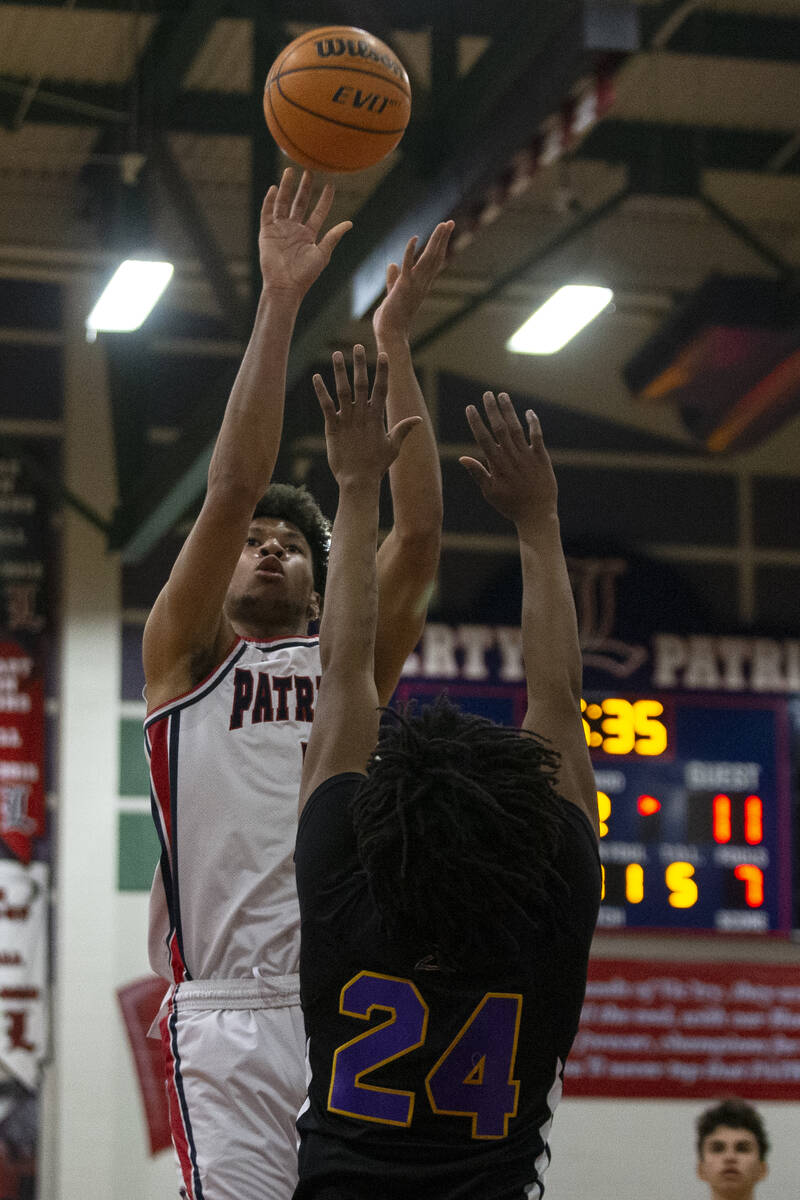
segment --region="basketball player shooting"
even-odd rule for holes
[[[146,624],[143,649],[148,701],[145,740],[150,763],[153,814],[163,850],[151,897],[150,964],[172,984],[160,1021],[173,1139],[179,1162],[183,1196],[196,1200],[287,1200],[295,1186],[297,1157],[295,1119],[305,1094],[304,1039],[299,1002],[299,914],[292,863],[302,756],[313,716],[320,673],[318,639],[308,635],[309,621],[319,616],[324,590],[329,528],[308,492],[270,482],[281,435],[287,355],[299,305],[349,227],[346,221],[321,234],[334,194],[328,184],[309,214],[312,179],[306,172],[297,188],[290,169],[263,201],[259,245],[263,285],[254,328],[224,414],[209,470],[206,500]],[[391,477],[394,525],[378,552],[379,612],[374,684],[382,699],[389,700],[405,658],[418,640],[438,560],[441,519],[441,482],[435,441],[409,356],[409,324],[442,265],[452,224],[439,225],[415,263],[412,245],[400,266],[389,267],[389,292],[373,319],[379,344],[393,353],[386,406],[393,420],[417,419]],[[337,381],[344,372],[343,358],[335,359]]]
[[[524,431],[506,394],[483,396],[488,428],[472,405],[467,416],[483,459],[461,459],[489,502],[517,526],[523,575],[522,633],[529,706],[521,729],[508,729],[459,711],[444,698],[419,713],[387,714],[381,729],[372,660],[379,603],[374,562],[380,476],[396,451],[401,429],[383,429],[381,373],[368,400],[365,374],[356,364],[354,401],[340,388],[337,409],[319,376],[314,382],[325,416],[329,461],[339,486],[321,642],[323,680],[304,766],[295,861],[302,923],[301,990],[308,1042],[309,1096],[299,1119],[299,1200],[529,1200],[543,1195],[549,1131],[584,996],[589,948],[601,896],[596,790],[580,717],[581,662],[575,613],[559,536],[555,477],[533,412]]]

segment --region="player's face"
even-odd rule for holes
[[[755,1186],[767,1174],[767,1164],[760,1159],[757,1138],[748,1130],[720,1126],[704,1138],[697,1170],[698,1176],[712,1187],[714,1195],[731,1200],[750,1197]]]
[[[260,517],[252,521],[228,590],[226,610],[234,626],[241,625],[244,632],[269,634],[274,631],[304,631],[308,621],[319,614],[319,599],[313,588],[313,562],[310,548],[304,536],[297,527],[282,518]]]

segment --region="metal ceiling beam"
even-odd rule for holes
[[[102,194],[104,180],[116,181],[114,158],[126,152],[148,152],[147,139],[171,127],[172,108],[183,91],[183,79],[216,21],[226,10],[227,0],[194,0],[179,11],[163,16],[152,32],[134,67],[131,78],[121,90],[124,102],[117,107],[132,115],[125,126],[117,120],[108,122],[95,141],[91,154],[94,161],[86,165],[83,174],[88,187]],[[34,101],[29,109],[32,116],[36,110]],[[146,100],[146,112],[140,112]],[[40,86],[47,87],[43,79]]]
[[[226,0],[195,0],[189,6],[164,15],[154,29],[135,66],[131,83],[123,89],[128,101],[122,106],[126,112],[130,109],[131,89],[138,89],[139,93],[147,97],[147,124],[157,130],[170,124],[171,108],[181,93],[183,80],[196,55],[216,21],[226,11]],[[119,132],[110,130],[101,134],[93,151],[100,155],[114,152],[119,149]],[[142,150],[142,146],[126,146],[125,149]]]
[[[204,213],[197,201],[195,194],[170,149],[166,136],[161,134],[154,136],[148,167],[155,170],[192,244],[208,280],[215,298],[231,332],[239,338],[246,338],[250,322],[250,305],[240,295],[225,258],[208,224]]]
[[[794,62],[800,58],[800,22],[796,17],[742,12],[726,12],[698,9],[681,17],[663,46],[671,51]],[[272,0],[269,7],[271,17],[278,22],[290,21],[321,25],[337,22],[356,24],[383,38],[389,25],[393,31],[423,31],[429,28],[432,19],[451,18],[463,35],[492,36],[496,23],[496,8],[482,0],[459,0],[443,6],[437,3],[433,12],[430,0],[404,0],[381,25],[379,6],[373,0]],[[676,14],[686,7],[685,0],[667,0],[660,4],[638,4],[644,45]],[[76,10],[127,13],[131,11],[131,0],[83,0]],[[177,17],[185,10],[185,0],[161,0],[148,6],[147,11],[159,17]],[[249,0],[232,0],[226,7],[225,16],[247,18],[253,14]],[[35,8],[55,8],[53,0],[1,0],[6,3]]]
[[[29,105],[27,120],[41,124],[53,123],[87,125],[110,124],[127,125],[130,117],[123,107],[127,99],[121,88],[72,87],[59,81],[44,80],[38,87],[35,96]],[[5,76],[0,78],[0,124],[11,130],[18,107],[18,99],[29,91],[29,82],[21,77]]]
[[[800,145],[796,145],[791,157],[782,156],[779,171],[770,166],[790,141],[791,133],[783,131],[765,131],[707,126],[693,126],[641,121],[617,120],[609,118],[601,122],[589,132],[576,151],[577,158],[593,159],[620,165],[662,160],[673,162],[683,158],[706,170],[738,171],[778,174],[800,174]]]
[[[269,11],[273,19],[280,22],[292,21],[317,26],[335,24],[354,24],[382,36],[378,29],[370,23],[376,8],[375,0],[270,0]],[[462,33],[478,36],[491,36],[497,21],[492,7],[483,0],[437,0],[437,9],[452,7]],[[426,31],[431,23],[431,0],[404,0],[391,14],[391,25],[394,30]],[[77,6],[78,10],[129,13],[132,7],[131,0],[84,0]],[[147,12],[160,17],[178,15],[185,10],[185,0],[154,0],[147,8]],[[224,16],[250,18],[253,12],[251,0],[229,0]],[[57,7],[53,0],[0,0],[1,4],[12,3],[34,8]]]
[[[62,504],[71,508],[102,533],[108,535],[112,526],[98,511],[88,504],[72,490],[62,484],[50,468],[45,466],[32,454],[23,453],[17,456],[26,472],[49,496],[54,508]]]
[[[130,94],[128,86],[80,84],[44,79],[28,114],[26,123],[127,126]],[[167,127],[170,133],[249,136],[252,131],[252,97],[240,94],[197,91],[192,90],[177,93],[170,103]],[[773,153],[777,152],[790,136],[788,132],[716,127],[710,125],[703,128],[708,136],[716,142],[725,161],[724,169],[762,170]],[[0,124],[8,124],[17,108],[17,98],[29,87],[26,79],[6,75],[0,78]],[[626,125],[641,128],[687,129],[687,126],[673,126],[635,121],[624,122],[610,120],[598,127],[598,131]]]
[[[136,562],[143,558],[186,512],[191,505],[205,491],[208,466],[227,397],[236,376],[237,366],[225,365],[215,374],[205,393],[197,398],[191,435],[180,438],[170,449],[170,462],[173,473],[172,478],[159,480],[145,473],[135,494],[127,498],[116,510],[109,540],[109,549],[122,551],[123,562]]]
[[[263,201],[269,187],[278,176],[280,164],[280,150],[271,137],[265,136],[263,96],[264,84],[273,61],[289,36],[283,26],[276,25],[267,5],[257,5],[252,20],[252,50],[251,67],[249,156],[250,160],[249,201],[249,226],[248,241],[250,264],[248,281],[249,325],[256,310],[262,281],[261,274],[259,237]]]
[[[772,247],[766,243],[747,225],[712,197],[701,191],[697,197],[707,210],[765,262],[776,270],[783,281],[790,281],[799,275],[797,268]]]
[[[130,124],[130,85],[75,84],[67,81],[43,79],[26,117],[26,124],[52,124],[90,126],[117,126],[126,131]],[[169,108],[168,132],[207,135],[247,135],[249,128],[249,112],[253,97],[238,93],[185,91],[176,95]],[[20,77],[5,75],[0,78],[0,123],[9,127],[20,97],[28,90],[28,81]]]
[[[660,126],[647,130],[640,127],[631,130],[628,123],[610,121],[596,129],[576,151],[581,158],[598,158],[598,145],[605,147],[604,159],[615,163],[624,162],[628,167],[629,192],[662,196],[684,196],[696,199],[716,218],[785,280],[790,280],[798,275],[797,269],[776,249],[768,244],[748,226],[703,189],[703,169],[727,163],[725,155],[731,151],[730,132],[715,130]],[[793,154],[784,154],[782,170],[793,167],[795,172],[800,171],[800,141],[796,141]],[[751,134],[737,130],[749,143]],[[781,135],[781,143],[787,144],[786,135]],[[774,160],[768,153],[765,165]]]
[[[128,15],[131,11],[131,0],[85,0],[85,2],[74,6],[78,11],[90,11],[117,12]],[[148,11],[157,15],[164,13],[178,13],[184,7],[183,0],[161,0],[160,4],[148,6]],[[51,0],[0,0],[0,6],[4,7],[11,4],[34,8],[58,8]]]
[[[676,53],[695,54],[774,61],[800,61],[800,21],[797,17],[719,12],[703,7],[693,9],[675,23],[674,33],[666,29],[664,38],[659,40],[660,48]],[[644,45],[649,44],[651,40],[673,15],[679,16],[682,5],[670,0],[668,5],[642,5],[640,18]]]

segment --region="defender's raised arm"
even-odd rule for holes
[[[410,325],[443,266],[454,222],[439,223],[415,263],[417,237],[410,239],[401,264],[390,263],[387,269],[387,295],[374,314],[373,324],[378,350],[389,355],[389,379],[386,413],[390,427],[409,416],[422,418],[389,470],[394,525],[378,551],[379,608],[375,663],[376,680],[382,704],[389,701],[406,658],[420,638],[439,559],[442,517],[441,471],[434,431],[414,369],[410,347]]]
[[[374,674],[374,656],[378,606],[376,556],[380,479],[398,455],[401,444],[422,418],[413,415],[400,421],[387,433],[383,420],[389,369],[387,357],[379,354],[373,390],[369,393],[364,347],[354,347],[353,388],[349,382],[343,356],[339,352],[333,355],[338,410],[319,375],[313,379],[324,417],[328,460],[340,491],[332,533],[325,606],[320,631],[320,648],[323,673],[312,730],[304,761],[300,797],[300,810],[316,787],[330,776],[348,771],[363,771],[377,738],[379,697]]]
[[[557,507],[557,485],[538,419],[530,409],[526,412],[527,436],[506,393],[486,392],[483,397],[488,429],[474,405],[467,408],[467,419],[485,462],[466,456],[460,460],[475,480],[489,503],[515,524],[519,539],[523,584],[522,637],[529,706],[522,726],[547,738],[562,757],[558,788],[562,796],[582,808],[598,832],[596,789],[581,719],[581,657],[575,609],[561,543]]]

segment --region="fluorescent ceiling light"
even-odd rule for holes
[[[559,350],[606,307],[614,295],[611,289],[588,285],[566,285],[557,290],[512,336],[507,343],[507,348],[518,353],[541,354],[550,354]]]
[[[163,261],[149,261],[128,259],[121,264],[109,282],[86,321],[87,340],[94,341],[98,331],[128,332],[139,328],[165,289],[174,271],[173,264]]]

